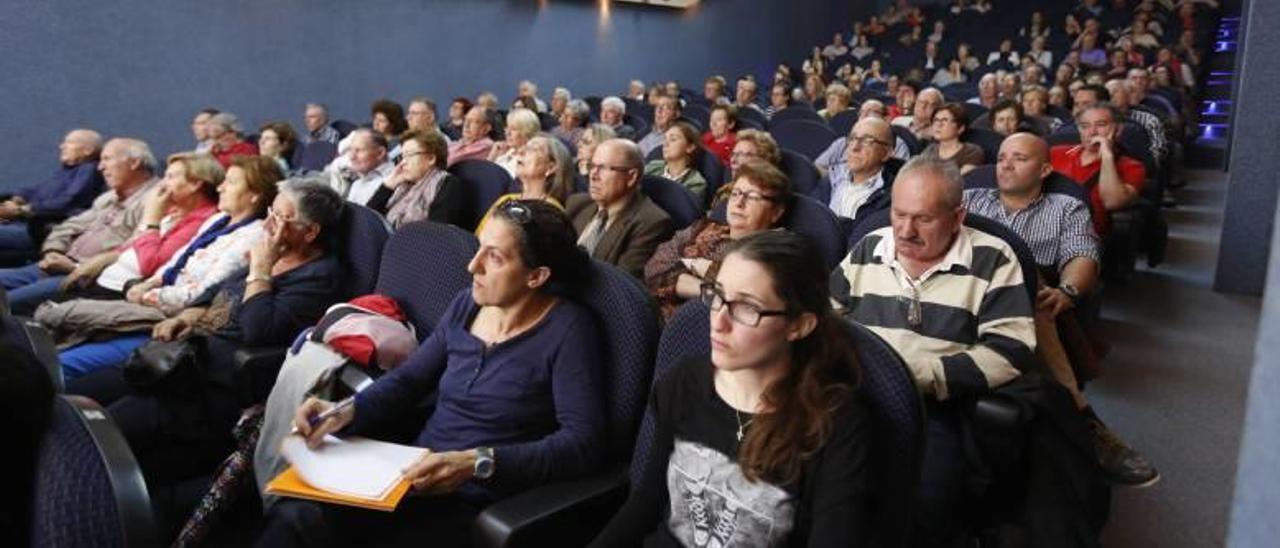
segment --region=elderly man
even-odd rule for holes
[[[366,205],[394,170],[395,164],[389,160],[388,142],[382,134],[367,128],[362,128],[354,131],[351,136],[351,143],[348,147],[344,158],[336,159],[326,169],[330,176],[330,186],[348,201],[362,205]]]
[[[635,141],[635,128],[625,123],[624,118],[626,111],[626,105],[621,99],[615,96],[609,96],[601,101],[600,121],[614,130],[616,137]]]
[[[449,153],[448,164],[451,165],[459,161],[469,159],[487,159],[494,143],[489,136],[493,127],[488,108],[478,105],[471,108],[465,116],[463,126],[461,139],[455,141],[449,145]]]
[[[726,79],[720,75],[711,75],[704,82],[703,96],[709,105],[714,105],[721,102],[729,102],[725,92],[727,85]]]
[[[1006,99],[1017,100],[1021,91],[1020,73],[1016,72],[1005,72],[999,76],[999,91],[1001,99]]]
[[[845,170],[846,152],[848,141],[847,137],[843,136],[835,140],[819,156],[814,163],[823,177],[832,177],[833,173],[839,174]],[[881,101],[874,99],[867,99],[859,108],[859,121],[869,118],[877,118],[885,121],[889,109]],[[890,130],[892,157],[902,160],[908,159],[911,155],[907,144],[893,135]]]
[[[235,115],[227,112],[221,112],[210,118],[208,125],[209,137],[213,144],[209,151],[224,168],[230,167],[231,161],[235,156],[249,156],[258,154],[257,144],[243,139],[241,127]]]
[[[0,254],[28,257],[34,251],[26,220],[33,217],[52,218],[62,218],[75,211],[89,207],[97,195],[102,191],[103,179],[98,170],[98,158],[102,144],[102,138],[97,132],[87,129],[75,129],[66,134],[59,147],[59,168],[48,178],[38,183],[24,187],[0,203],[0,243]]]
[[[651,151],[663,145],[666,131],[681,117],[682,111],[678,98],[664,95],[658,98],[654,111],[654,123],[652,131],[644,136],[638,143],[643,155],[647,157]]]
[[[629,83],[627,96],[634,100],[642,102],[646,101],[646,85],[642,80],[634,79],[629,82]]]
[[[981,77],[978,83],[978,95],[966,101],[971,104],[978,104],[990,109],[999,101],[999,87],[998,78],[995,73],[987,73]]]
[[[850,219],[866,218],[868,214],[889,207],[889,192],[894,176],[893,169],[886,169],[886,163],[892,158],[894,137],[889,124],[880,118],[870,117],[856,123],[845,140],[846,144],[842,155],[843,161],[828,172],[828,184],[819,184],[815,189],[812,197],[826,204],[838,216]]]
[[[57,225],[43,243],[40,262],[24,267],[0,270],[0,283],[8,292],[9,302],[15,313],[28,314],[39,304],[56,293],[63,278],[80,263],[123,243],[135,232],[142,215],[146,192],[159,181],[155,176],[156,160],[146,143],[135,139],[117,138],[108,141],[102,150],[98,166],[108,189],[94,200],[90,208]]]
[[[558,119],[566,109],[569,102],[573,99],[571,91],[567,88],[563,87],[556,87],[553,91],[550,106],[550,115]]]
[[[891,226],[871,232],[853,247],[849,256],[833,274],[831,294],[843,307],[847,317],[873,330],[902,356],[925,398],[928,411],[927,437],[916,506],[916,545],[943,546],[954,535],[966,468],[960,433],[964,399],[984,395],[1018,377],[1033,364],[1036,341],[1032,310],[1016,254],[1003,240],[963,225],[962,177],[953,163],[922,155],[901,169],[892,189]]]
[[[919,139],[929,139],[931,135],[932,120],[934,113],[945,101],[943,94],[938,89],[930,87],[919,92],[914,101],[911,115],[904,114],[893,120],[892,125],[906,127]]]
[[[558,125],[551,130],[551,134],[566,143],[576,147],[586,126],[590,121],[590,107],[586,102],[580,99],[570,100],[558,117]]]
[[[215,115],[219,113],[219,109],[209,108],[204,108],[197,112],[193,119],[191,127],[194,139],[196,143],[195,152],[208,152],[214,144],[210,138],[208,125],[211,118]]]
[[[307,144],[319,141],[337,145],[341,138],[340,133],[329,125],[328,107],[321,103],[307,103],[304,110],[304,125],[307,130],[301,141]]]
[[[1060,145],[1052,148],[1050,157],[1054,169],[1087,188],[1089,193],[1095,230],[1100,236],[1106,236],[1109,227],[1108,212],[1125,208],[1136,200],[1145,182],[1146,174],[1144,165],[1140,161],[1121,155],[1114,140],[1119,133],[1121,116],[1115,107],[1107,103],[1097,103],[1077,110],[1076,121],[1081,137],[1081,145]]]
[[[748,76],[744,76],[737,81],[737,86],[735,92],[735,104],[740,110],[748,108],[753,109],[763,114],[764,110],[756,101],[758,90],[758,85],[754,78]]]
[[[670,217],[638,190],[643,167],[643,158],[636,144],[623,139],[609,139],[596,147],[589,168],[589,193],[571,195],[566,205],[566,212],[580,236],[578,242],[593,258],[612,264],[641,280],[645,265],[660,244],[671,238],[673,229]]]
[[[538,88],[536,84],[529,80],[523,80],[518,84],[517,95],[517,99],[526,97],[532,100],[536,106],[537,112],[547,112],[547,106],[545,102],[538,97]]]
[[[1037,296],[1035,320],[1038,345],[1037,354],[1056,380],[1071,396],[1090,428],[1096,456],[1103,470],[1113,482],[1144,487],[1158,480],[1158,472],[1144,457],[1125,443],[1100,421],[1081,392],[1060,332],[1071,336],[1070,340],[1084,340],[1072,311],[1082,296],[1095,288],[1099,274],[1098,241],[1091,224],[1089,206],[1072,196],[1044,192],[1044,183],[1053,173],[1047,141],[1028,133],[1017,133],[1005,139],[1001,146],[996,166],[997,188],[973,188],[965,191],[964,200],[967,211],[990,218],[1007,226],[1028,244],[1042,272],[1052,273],[1051,279],[1042,279]]]
[[[1132,82],[1124,79],[1112,79],[1105,83],[1105,88],[1110,96],[1109,102],[1122,114],[1123,120],[1133,127],[1145,132],[1149,140],[1149,151],[1153,160],[1158,163],[1163,163],[1169,151],[1165,123],[1160,117],[1144,109],[1132,108],[1131,101]]]
[[[421,131],[431,131],[440,133],[447,144],[453,142],[442,130],[437,122],[436,103],[430,98],[423,96],[417,96],[409,100],[405,116],[408,131],[412,130]],[[397,143],[389,153],[389,159],[394,163],[398,163],[401,157],[401,143]]]

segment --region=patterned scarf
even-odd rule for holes
[[[393,227],[397,228],[410,222],[426,219],[431,205],[439,189],[440,183],[448,174],[445,170],[436,169],[422,180],[411,185],[402,185],[396,189],[388,204],[386,217]]]
[[[231,217],[228,215],[216,221],[205,231],[195,238],[179,258],[163,275],[163,285],[168,286],[174,284],[178,276],[185,266],[187,262],[194,253],[210,245],[220,237],[258,220],[255,215],[237,223],[231,224]]]

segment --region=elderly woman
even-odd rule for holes
[[[516,165],[521,149],[529,139],[538,134],[541,128],[539,119],[535,111],[525,108],[517,108],[507,114],[504,132],[505,139],[494,144],[490,151],[488,159],[502,167],[512,176],[516,176]]]
[[[581,147],[578,143],[582,139],[585,128],[590,122],[591,113],[589,105],[581,99],[569,100],[564,110],[557,117],[558,125],[550,131],[554,136],[569,144]]]
[[[520,186],[520,192],[507,194],[499,197],[489,209],[476,228],[476,234],[480,235],[495,211],[511,200],[538,200],[545,201],[561,209],[573,189],[575,169],[574,161],[565,145],[558,139],[547,134],[541,134],[529,140],[523,149],[517,167],[517,176]]]
[[[834,83],[826,88],[826,96],[824,108],[817,112],[820,116],[829,121],[838,114],[849,109],[853,98],[851,90],[843,84],[838,83]]]
[[[595,148],[600,144],[617,136],[611,127],[597,123],[590,125],[584,129],[577,144],[577,152],[576,161],[578,173],[583,176],[589,176],[589,168]]]
[[[35,317],[55,334],[67,348],[58,354],[64,376],[71,379],[99,369],[120,367],[133,350],[145,343],[148,337],[144,330],[190,306],[246,266],[249,249],[263,237],[263,218],[276,194],[276,183],[284,177],[275,161],[262,156],[235,157],[219,189],[218,209],[223,213],[210,217],[200,228],[197,235],[181,251],[177,252],[149,278],[126,285],[125,301],[105,301],[80,299],[59,303],[47,303],[37,310]]]
[[[240,412],[232,356],[239,347],[287,344],[298,332],[317,321],[329,305],[341,299],[342,270],[329,240],[344,207],[343,199],[320,178],[283,181],[263,225],[263,235],[248,249],[247,271],[243,267],[208,301],[194,304],[151,328],[150,339],[157,341],[189,340],[196,355],[194,364],[187,363],[189,370],[171,373],[175,378],[145,391],[128,386],[118,368],[104,369],[69,382],[68,392],[90,396],[103,404],[124,433],[150,480],[175,480],[209,472],[231,448],[231,428]]]
[[[298,143],[298,135],[288,122],[275,121],[263,124],[260,128],[258,142],[259,154],[272,158],[279,163],[282,171],[288,172],[290,168],[289,162],[292,158]]]
[[[702,139],[703,146],[718,158],[725,166],[729,165],[736,138],[735,133],[737,129],[737,108],[732,105],[724,104],[717,104],[712,107],[709,122],[710,129],[703,134]]]
[[[937,109],[933,115],[931,128],[933,141],[921,154],[934,156],[953,163],[964,173],[985,163],[985,154],[979,146],[961,141],[961,136],[968,128],[968,120],[965,107],[957,103],[947,103]]]
[[[417,496],[406,497],[392,513],[287,498],[269,507],[259,546],[305,545],[307,539],[324,539],[337,545],[361,545],[375,538],[380,546],[419,546],[428,535],[432,546],[468,546],[475,513],[491,502],[549,482],[580,477],[598,469],[606,432],[597,334],[593,314],[564,295],[587,281],[589,261],[576,245],[575,231],[563,211],[543,201],[510,201],[498,209],[479,237],[479,250],[468,266],[474,282],[458,294],[431,334],[408,360],[360,392],[351,404],[313,424],[319,414],[334,407],[332,403],[310,399],[298,408],[294,423],[309,445],[319,447],[327,434],[366,435],[418,414],[418,404],[429,394],[438,394],[438,400],[412,444],[431,449],[402,473]]]
[[[645,283],[658,302],[663,318],[669,318],[684,301],[698,296],[701,284],[715,278],[715,271],[727,245],[734,240],[764,230],[776,227],[784,217],[793,198],[789,180],[776,167],[760,159],[748,159],[737,169],[725,212],[726,224],[705,218],[676,233],[672,239],[660,245],[645,267]]]
[[[469,228],[474,219],[470,217],[463,193],[463,183],[445,170],[448,154],[448,149],[443,135],[435,130],[410,130],[402,135],[402,159],[365,205],[384,215],[394,229],[415,221],[428,220]]]
[[[64,280],[61,287],[68,296],[108,299],[123,299],[125,286],[130,281],[150,277],[177,252],[189,243],[208,219],[217,211],[219,188],[226,173],[211,155],[196,153],[179,153],[169,156],[163,181],[147,199],[139,225],[140,231],[122,246],[81,263]]]
[[[645,174],[659,176],[680,183],[692,193],[700,204],[704,203],[707,183],[702,174],[695,167],[696,154],[701,147],[697,131],[690,123],[683,121],[677,121],[665,132],[662,148],[662,158],[649,162],[645,168]]]
[[[872,419],[857,394],[858,362],[843,321],[833,310],[826,281],[828,271],[811,241],[792,232],[768,230],[736,240],[726,250],[723,265],[697,295],[710,311],[710,355],[688,356],[657,380],[648,403],[654,426],[646,465],[639,473],[625,504],[590,546],[856,546],[868,543],[873,481],[871,474]]]

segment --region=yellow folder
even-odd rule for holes
[[[266,493],[282,496],[357,507],[388,512],[393,512],[408,490],[411,484],[406,480],[402,479],[392,487],[382,499],[373,500],[337,494],[321,490],[306,483],[296,472],[293,466],[289,466],[286,470],[270,481],[266,488]]]

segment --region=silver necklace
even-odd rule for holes
[[[744,423],[741,418],[741,412],[734,408],[735,417],[738,425],[736,436],[737,434],[737,441],[741,442],[744,436],[744,429],[751,424],[755,417],[750,418]]]

